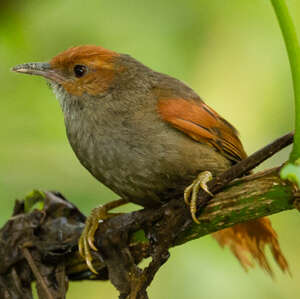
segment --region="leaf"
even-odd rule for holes
[[[45,195],[42,191],[36,190],[34,190],[26,196],[24,200],[24,212],[27,213],[31,212],[34,209],[42,210],[44,207],[44,203]]]
[[[300,188],[300,159],[299,159],[295,161],[295,164],[290,163],[285,165],[281,170],[280,173],[281,178],[285,180],[288,180],[294,183],[296,183]]]

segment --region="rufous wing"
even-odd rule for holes
[[[209,144],[234,163],[246,157],[246,154],[240,141],[237,132],[232,125],[231,125],[203,102],[193,100],[178,98],[163,98],[158,100],[158,110],[163,120],[167,122],[188,135],[195,140],[201,142]]]

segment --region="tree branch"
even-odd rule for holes
[[[295,209],[300,197],[300,193],[289,183],[280,179],[279,172],[280,168],[275,168],[265,171],[236,180],[225,190],[215,195],[215,196],[203,210],[202,214],[199,218],[201,225],[194,223],[186,230],[181,233],[176,240],[173,246],[181,245],[191,240],[196,239],[239,223],[278,213],[286,210]],[[130,227],[134,226],[134,222],[140,222],[141,220],[149,217],[153,219],[157,218],[155,211],[147,210],[141,210],[139,211],[121,215],[116,218],[109,219],[106,223],[107,226],[116,227],[120,220]],[[130,239],[129,246],[134,253],[133,255],[137,260],[142,254],[142,258],[149,257],[149,245],[144,236],[134,232]],[[71,275],[78,274],[78,270],[70,265],[67,273]],[[107,229],[103,227],[104,228],[97,232],[96,239],[101,239],[101,231]],[[143,244],[142,253],[136,248]],[[168,209],[165,210],[166,217],[170,217]]]
[[[64,260],[66,268],[66,274],[69,280],[95,279],[108,280],[107,265],[102,261],[96,261],[95,266],[99,273],[98,277],[91,273],[87,268],[85,263],[79,256],[77,252],[77,242],[84,224],[84,217],[77,208],[56,193],[46,192],[45,197],[40,193],[34,192],[34,196],[45,203],[42,210],[34,210],[29,213],[23,213],[24,202],[16,202],[15,214],[0,231],[0,256],[2,263],[0,267],[0,298],[23,298],[24,294],[30,293],[30,283],[36,278],[30,272],[29,267],[21,253],[19,248],[29,248],[36,256],[34,260],[50,289],[52,294],[59,294],[59,290],[52,291],[54,283],[46,280],[53,276],[49,275],[49,266],[54,272]],[[264,172],[246,177],[235,181],[223,191],[218,193],[203,210],[199,218],[201,225],[193,224],[187,229],[180,233],[172,246],[183,244],[191,240],[245,221],[258,218],[294,208],[299,199],[299,194],[290,183],[281,180],[278,174],[278,169],[273,169]],[[150,221],[154,227],[164,219],[168,221],[172,218],[170,213],[173,208],[165,205],[163,217],[156,217],[157,210],[150,210],[146,209],[118,216],[105,222],[97,233],[96,240],[103,240],[102,234],[109,228],[109,235],[119,235],[120,229],[124,232],[123,223],[130,238],[126,239],[127,244],[122,249],[118,248],[118,254],[128,248],[135,264],[150,255],[152,250],[150,244],[142,234],[134,232],[141,228],[137,223]],[[163,228],[158,225],[157,229],[161,231]],[[19,291],[26,286],[26,291]],[[60,286],[66,291],[66,286]],[[172,230],[167,232],[172,235]],[[114,239],[119,241],[119,236]],[[57,296],[53,298],[64,298]],[[104,243],[104,247],[108,245]]]

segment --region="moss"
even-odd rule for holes
[[[279,212],[284,210],[293,209],[293,196],[292,187],[288,185],[284,185],[279,180],[279,184],[275,184],[269,191],[261,195],[240,197],[232,201],[228,201],[228,206],[225,201],[219,205],[207,208],[199,218],[201,225],[195,224],[187,231],[180,235],[176,244],[177,245],[183,244],[189,240],[195,239],[218,230],[252,219]],[[217,213],[211,214],[214,212],[220,211],[222,208],[222,213]]]
[[[131,243],[142,242],[148,241],[148,239],[147,239],[144,231],[142,230],[141,230],[134,232],[131,236]]]

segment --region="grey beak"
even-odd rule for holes
[[[49,63],[39,62],[35,62],[37,63],[30,63],[20,64],[10,69],[15,72],[33,75],[36,75],[41,76],[47,79],[60,83],[65,80],[64,79],[64,78],[54,70],[51,67]]]
[[[51,70],[50,64],[48,63],[36,62],[38,63],[30,63],[20,64],[12,68],[11,70],[16,72],[29,74],[34,75],[39,75],[43,76],[45,72]]]

